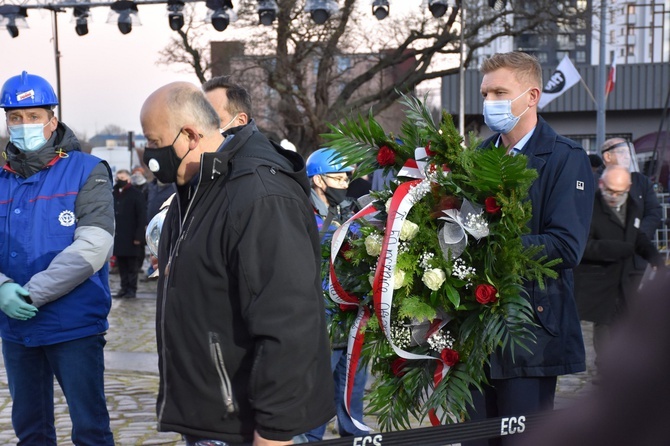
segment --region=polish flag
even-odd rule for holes
[[[605,88],[605,92],[606,98],[613,90],[615,85],[616,79],[616,55],[615,55],[612,61],[611,67],[609,72],[608,77]]]

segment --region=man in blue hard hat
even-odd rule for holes
[[[337,155],[333,149],[325,148],[313,152],[308,158],[306,164],[306,172],[311,184],[311,193],[310,200],[314,208],[318,227],[322,234],[333,224],[338,225],[344,222],[353,215],[355,208],[355,203],[346,196],[349,183],[349,174],[353,171],[353,167],[346,167],[339,163],[332,161]]]
[[[44,78],[24,72],[5,81],[0,92],[0,105],[5,111],[9,142],[3,154],[8,162],[0,172],[0,333],[5,366],[12,400],[12,424],[20,445],[56,445],[53,380],[55,375],[66,398],[72,423],[72,441],[75,445],[105,446],[114,444],[104,392],[104,361],[103,350],[111,303],[107,263],[113,243],[114,217],[110,169],[103,161],[80,151],[80,145],[72,131],[58,120],[53,111],[59,102],[50,84]]]
[[[347,221],[357,210],[357,203],[346,196],[349,183],[349,176],[354,169],[336,161],[338,155],[333,149],[324,148],[311,153],[306,162],[306,171],[311,183],[311,193],[310,200],[313,206],[322,243],[330,243],[330,237],[337,226]],[[345,395],[347,364],[347,334],[344,327],[331,327],[331,366],[335,387],[335,401],[337,413],[338,431],[341,436],[360,436],[369,433],[360,429],[352,422],[352,418],[363,421],[363,399],[368,370],[360,365],[356,373],[348,413],[345,406]],[[305,434],[310,442],[323,440],[326,424]],[[327,287],[326,281],[323,288]]]

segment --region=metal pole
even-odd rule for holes
[[[597,152],[605,141],[606,116],[605,111],[605,86],[607,78],[605,52],[606,54],[606,0],[601,0],[600,9],[600,40],[599,63],[597,90],[597,116],[596,150]]]
[[[133,166],[133,160],[134,140],[134,132],[129,130],[128,135],[128,147],[130,159],[129,167],[130,165],[130,170],[132,170]]]
[[[60,55],[58,37],[58,22],[57,15],[59,11],[56,7],[51,9],[53,16],[53,24],[54,46],[55,67],[56,71],[56,85],[57,95],[59,103],[57,114],[59,122],[63,120],[62,119],[63,99],[61,93],[60,65]]]
[[[460,0],[461,8],[461,24],[460,47],[459,85],[459,133],[465,138],[465,69],[464,65],[465,59],[465,38],[464,40],[465,27],[466,13],[465,0]]]

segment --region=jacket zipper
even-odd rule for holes
[[[220,388],[222,395],[224,404],[226,409],[226,413],[230,414],[235,412],[235,405],[232,396],[232,386],[226,370],[221,347],[221,343],[218,334],[210,332],[209,337],[210,352],[220,381]]]
[[[179,218],[179,236],[169,255],[169,259],[166,266],[167,272],[163,281],[161,313],[160,328],[163,341],[161,349],[161,354],[164,362],[163,365],[162,388],[163,400],[158,411],[158,422],[161,423],[165,407],[168,396],[167,391],[167,372],[165,372],[166,367],[165,326],[165,311],[167,299],[167,291],[169,284],[169,280],[171,273],[171,265],[174,258],[178,256],[178,251],[180,243],[184,236],[184,232],[185,223],[191,209],[191,206],[197,195],[202,176],[202,161],[203,155],[201,155],[199,174],[199,179],[194,192],[193,197],[189,202],[183,221],[181,217],[181,203],[178,194],[175,198],[177,202],[177,210]],[[190,222],[187,227],[190,227]]]

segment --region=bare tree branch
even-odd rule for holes
[[[339,0],[340,11],[323,25],[315,25],[303,10],[306,0],[277,0],[279,11],[273,27],[259,27],[255,0],[242,0],[236,27],[243,27],[253,35],[247,42],[245,62],[237,69],[251,87],[264,86],[263,97],[254,97],[255,101],[273,110],[262,114],[267,125],[276,125],[275,130],[291,140],[305,155],[317,148],[320,142],[319,134],[326,131],[328,122],[334,122],[351,113],[380,113],[394,104],[400,92],[412,92],[422,82],[458,72],[458,67],[445,65],[443,58],[460,54],[460,36],[463,31],[466,48],[465,66],[471,64],[476,51],[503,36],[519,36],[529,33],[547,34],[572,31],[571,27],[585,12],[576,11],[569,0],[509,0],[507,8],[498,12],[490,9],[486,0],[461,0],[443,18],[435,19],[426,11],[418,10],[404,17],[389,17],[380,23],[370,18],[369,0]],[[211,64],[202,26],[194,23],[192,14],[186,27],[161,53],[159,63],[184,65],[204,82],[210,74]],[[461,30],[459,10],[462,1],[467,5],[468,13],[465,29]]]

